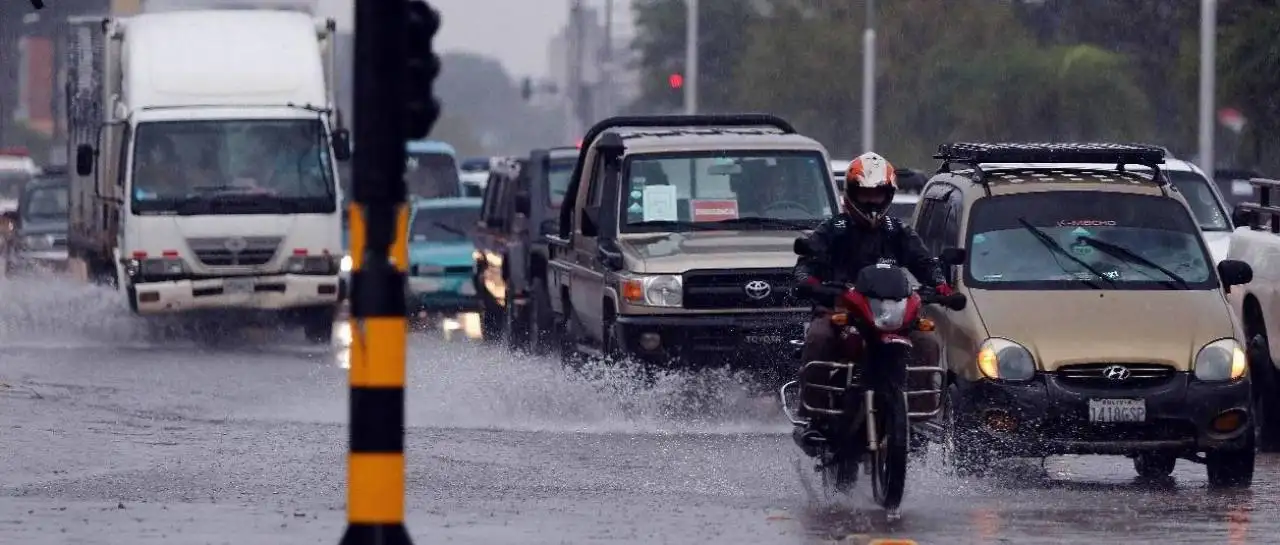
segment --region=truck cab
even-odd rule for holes
[[[578,365],[587,355],[635,359],[651,367],[742,365],[770,375],[795,373],[789,340],[801,337],[809,307],[792,296],[793,243],[839,210],[827,152],[818,142],[796,133],[788,122],[770,115],[740,115],[619,117],[603,120],[587,133],[566,193],[556,237],[551,237],[550,281],[562,355],[568,365]]]

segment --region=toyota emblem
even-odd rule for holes
[[[746,294],[751,298],[755,300],[762,300],[769,296],[771,292],[771,288],[770,284],[762,280],[751,280],[744,287]]]
[[[247,241],[243,238],[236,237],[227,239],[224,243],[224,247],[231,253],[238,253],[247,248]]]
[[[1129,379],[1131,376],[1131,372],[1127,367],[1119,365],[1113,365],[1103,369],[1103,376],[1108,379],[1114,381],[1123,381]]]

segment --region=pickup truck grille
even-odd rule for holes
[[[792,278],[790,269],[738,269],[724,270],[705,269],[688,271],[683,276],[683,306],[688,309],[769,308],[785,308],[803,305],[791,295]]]
[[[1062,382],[1069,385],[1096,388],[1114,388],[1119,389],[1148,387],[1162,384],[1176,375],[1176,369],[1165,365],[1141,363],[1092,363],[1063,366],[1056,373]],[[1129,375],[1122,380],[1108,378],[1107,369],[1117,366],[1127,369]]]
[[[268,264],[276,253],[282,241],[279,237],[218,237],[214,238],[193,238],[186,241],[201,263],[210,267],[227,267],[258,266]]]

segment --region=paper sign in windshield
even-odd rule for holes
[[[737,219],[739,216],[738,201],[731,199],[698,199],[690,201],[692,212],[692,218],[694,222],[710,222]]]
[[[671,185],[651,185],[645,187],[643,193],[643,221],[678,221],[677,203],[678,199],[676,186]]]

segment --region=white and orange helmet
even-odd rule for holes
[[[877,153],[867,152],[855,158],[848,166],[846,172],[845,194],[846,206],[851,213],[874,225],[881,220],[889,206],[896,191],[896,175],[894,166]],[[872,203],[856,197],[868,194],[879,194],[883,197]]]

